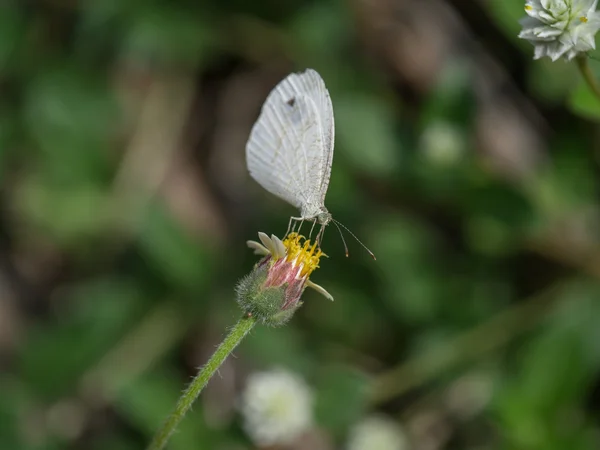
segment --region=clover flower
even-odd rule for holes
[[[348,441],[347,450],[407,450],[409,446],[408,440],[403,430],[397,423],[386,417],[381,415],[373,415],[362,420],[351,429]]]
[[[265,256],[255,266],[253,271],[239,282],[237,287],[238,303],[245,312],[253,316],[260,322],[268,325],[277,326],[286,323],[301,305],[301,297],[306,287],[314,289],[332,301],[332,296],[322,287],[309,280],[311,273],[318,268],[321,256],[325,256],[317,244],[294,232],[289,234],[283,241],[273,235],[269,238],[266,234],[261,232],[259,238],[261,242],[251,241],[246,242],[256,253]]]
[[[529,41],[535,46],[534,60],[547,56],[555,61],[562,57],[570,60],[579,53],[586,52],[595,48],[595,35],[600,27],[600,14],[596,10],[597,0],[527,0],[525,7],[526,17],[520,21],[523,29],[518,36]]]
[[[241,410],[244,428],[253,442],[259,446],[269,446],[279,444],[289,444],[312,425],[312,412],[313,396],[311,390],[301,378],[294,373],[281,369],[256,373],[250,376],[248,382],[241,399]]]

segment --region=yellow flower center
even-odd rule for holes
[[[581,16],[579,20],[583,23],[587,23],[588,22],[588,18],[585,16]]]
[[[526,11],[530,11],[534,8],[530,5],[525,5],[525,7],[524,7]]]
[[[313,271],[319,267],[319,261],[321,256],[326,256],[318,246],[316,242],[312,243],[303,236],[295,232],[292,232],[282,241],[287,250],[287,254],[286,259],[290,262],[295,262],[295,264],[303,265],[299,276],[309,276]]]

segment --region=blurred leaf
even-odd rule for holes
[[[440,294],[444,291],[444,287],[439,284],[436,274],[438,269],[432,257],[436,237],[430,229],[424,224],[415,219],[398,216],[380,217],[377,227],[372,231],[373,235],[371,239],[373,250],[378,259],[378,265],[384,278],[380,284],[380,291],[384,300],[403,321],[410,322],[420,322],[432,319],[438,310],[437,303]]]
[[[365,412],[367,404],[368,378],[356,371],[350,368],[335,366],[328,366],[325,370],[316,387],[317,398],[316,413],[317,422],[338,437],[344,434],[351,425],[356,422]]]
[[[117,450],[140,450],[140,444],[128,436],[124,436],[124,433],[120,435],[113,434],[109,434],[100,436],[96,439],[93,439],[90,443],[90,450],[102,450],[106,449]]]
[[[108,154],[106,150],[117,129],[119,110],[115,100],[104,80],[99,79],[97,75],[65,64],[58,69],[49,69],[35,79],[28,88],[25,109],[25,118],[32,136],[37,145],[43,152],[43,170],[61,181],[99,181],[108,180],[110,175]]]
[[[542,333],[521,350],[520,371],[513,374],[504,391],[499,393],[497,400],[497,409],[505,425],[505,431],[517,445],[535,449],[587,448],[590,436],[586,430],[587,425],[578,412],[584,395],[600,369],[600,346],[597,341],[600,336],[596,319],[600,314],[600,305],[597,284],[580,283],[565,291],[556,311],[551,317]],[[570,421],[563,420],[569,416],[574,419]]]
[[[369,338],[375,334],[384,334],[382,327],[386,326],[380,322],[379,310],[375,309],[379,302],[367,293],[361,293],[359,289],[361,283],[350,284],[333,280],[327,284],[327,288],[330,293],[335,292],[335,296],[344,301],[331,303],[325,303],[319,294],[314,295],[307,291],[304,295],[305,302],[300,313],[307,316],[311,322],[311,327],[320,338],[314,339],[316,343],[323,340],[323,335],[332,334],[345,345],[352,346],[352,348],[358,348],[369,343]],[[353,326],[348,326],[349,322]],[[374,332],[377,328],[378,333]]]
[[[597,121],[600,117],[600,100],[590,87],[579,72],[576,64],[572,63],[573,69],[578,71],[578,79],[579,81],[570,94],[568,105],[574,113],[588,119]],[[600,76],[600,61],[588,57],[587,63],[597,84]]]
[[[121,395],[117,403],[117,408],[127,419],[145,432],[149,441],[173,409],[183,390],[187,381],[181,379],[170,372],[164,371],[153,371],[127,387]],[[221,433],[217,430],[212,430],[206,425],[200,403],[196,403],[195,408],[189,413],[178,427],[169,444],[169,448],[176,450],[196,450],[201,442],[202,447],[215,448],[216,443],[221,440]]]
[[[138,11],[143,10],[145,5],[155,3],[153,0],[131,0],[124,2],[117,0],[84,0],[80,2],[81,4],[81,19],[78,23],[80,30],[84,31],[84,34],[93,31],[97,33],[97,38],[106,40],[115,36],[105,35],[110,30],[105,27],[112,26],[111,30],[114,32],[118,29],[117,24],[124,22],[132,16]]]
[[[211,256],[207,249],[189,235],[174,218],[170,215],[158,203],[148,206],[139,234],[139,240],[142,251],[148,259],[149,263],[155,267],[169,281],[185,289],[197,289],[206,285],[212,276],[212,272],[215,266],[211,262]]]
[[[9,72],[14,68],[10,61],[17,52],[24,33],[24,27],[23,18],[16,7],[12,7],[3,5],[0,16],[0,73]]]
[[[497,24],[501,27],[507,37],[512,41],[520,44],[521,47],[526,48],[533,48],[530,43],[518,38],[521,27],[519,20],[527,16],[524,11],[524,5],[522,0],[505,0],[501,1],[496,1],[486,2],[484,6],[488,7],[496,20]]]
[[[590,156],[585,148],[586,142],[575,132],[570,134],[566,133],[555,139],[553,145],[554,149],[553,158],[546,166],[540,169],[537,177],[528,181],[529,194],[532,202],[546,218],[551,219],[566,218],[590,204],[596,196],[597,182]]]
[[[326,201],[327,205],[332,208],[330,211],[336,219],[343,223],[347,222],[346,217],[352,220],[356,212],[359,208],[366,212],[369,208],[368,201],[368,196],[361,190],[356,181],[348,171],[340,170],[334,170],[332,174]],[[336,251],[334,245],[339,243],[332,242],[335,238],[331,239],[335,232],[330,234],[325,241],[324,248],[327,254],[331,254]],[[323,268],[328,266],[322,264]]]
[[[401,157],[401,149],[399,141],[394,135],[394,122],[392,110],[386,103],[374,96],[369,96],[365,94],[353,94],[355,95],[338,98],[336,104],[336,122],[339,145],[343,150],[346,157],[352,162],[354,166],[369,174],[379,176],[389,176],[397,170]]]
[[[151,437],[159,428],[175,405],[184,388],[183,380],[173,373],[154,371],[135,381],[136,383],[127,385],[121,392],[117,404],[118,409],[130,421],[145,432],[146,436]]]
[[[310,373],[315,364],[313,355],[308,352],[307,344],[304,342],[302,334],[294,327],[273,328],[262,326],[257,326],[245,340],[240,347],[243,351],[254,363],[257,367],[284,366],[289,368],[302,374]]]
[[[144,5],[156,3],[156,0],[131,0],[127,2],[122,2],[118,0],[83,0],[81,3],[82,9],[91,15],[102,18],[126,16],[133,14],[141,9]]]
[[[468,219],[465,225],[465,236],[469,245],[474,251],[491,256],[505,256],[519,250],[519,244],[511,230],[503,222],[492,217],[482,216],[476,216]]]
[[[13,112],[9,110],[4,110],[0,109],[0,182],[2,182],[3,177],[4,177],[8,158],[10,154],[11,146],[13,140],[16,136],[16,131],[18,125]]]
[[[474,256],[461,258],[453,262],[451,268],[445,271],[438,282],[444,287],[444,292],[440,295],[439,316],[442,322],[438,324],[438,328],[448,327],[453,330],[460,329],[466,329],[488,319],[510,305],[514,300],[515,296],[514,287],[506,275],[504,280],[501,275],[503,264],[502,259],[499,263],[485,256],[478,258]]]
[[[329,85],[336,82],[329,83],[328,67],[334,66],[333,62],[337,61],[335,68],[339,70],[339,63],[345,42],[352,31],[352,20],[347,13],[347,8],[340,7],[340,2],[315,2],[306,6],[293,16],[289,29],[294,41],[301,50],[298,57],[302,59],[310,59],[308,66],[317,66],[311,62],[317,62],[324,65],[322,73]],[[339,72],[331,71],[332,77]],[[322,44],[327,41],[327,45]]]
[[[596,327],[598,317],[600,317],[600,285],[594,280],[573,283],[572,288],[564,293],[563,301],[559,303],[554,314],[549,318],[550,326],[563,330],[567,333],[574,332],[578,342],[584,351],[582,353],[585,364],[591,371],[600,370],[600,327]]]
[[[142,295],[135,283],[123,279],[113,278],[86,281],[65,294],[62,305],[64,309],[56,322],[37,327],[31,331],[26,343],[20,353],[20,367],[22,376],[39,395],[50,398],[69,392],[83,371],[107,351],[127,329],[133,319],[139,315],[142,304]]]
[[[466,192],[462,201],[467,212],[472,215],[484,215],[504,224],[507,228],[515,228],[528,224],[532,216],[532,209],[530,203],[521,192],[508,185],[494,182],[488,182],[469,192]]]
[[[32,445],[26,444],[22,438],[24,433],[20,430],[19,424],[28,411],[33,401],[28,385],[8,375],[3,375],[0,379],[0,448],[28,450],[34,448]]]
[[[524,371],[521,376],[519,388],[523,396],[523,400],[529,403],[541,413],[554,411],[561,405],[570,403],[584,388],[584,384],[586,369],[581,348],[576,333],[572,330],[550,329],[528,347]]]
[[[467,140],[466,131],[463,127],[443,119],[432,119],[423,129],[418,141],[418,152],[409,159],[407,166],[410,173],[415,179],[416,184],[423,201],[432,200],[436,202],[455,201],[471,188],[468,184],[468,175],[473,163],[473,157],[469,153],[470,149]]]
[[[529,67],[529,73],[528,86],[534,94],[556,104],[563,104],[571,89],[574,81],[578,76],[577,69],[575,64],[557,64],[548,58],[544,58],[536,61]]]
[[[122,52],[121,56],[127,58],[135,63],[152,64],[152,63],[194,65],[205,58],[210,47],[214,44],[212,24],[208,19],[206,2],[188,2],[188,6],[177,2],[169,4],[160,0],[130,0],[125,2],[118,0],[84,0],[81,6],[81,18],[77,23],[76,49],[80,60],[98,62],[98,53],[107,58],[114,58],[114,53]]]
[[[161,64],[175,64],[179,63],[194,65],[208,57],[214,42],[214,34],[213,27],[207,18],[191,11],[187,12],[180,8],[164,5],[155,5],[149,4],[132,18],[132,22],[125,39],[125,51],[127,55],[135,60],[154,62]]]
[[[486,184],[470,191],[466,192],[461,201],[467,217],[465,221],[465,236],[469,244],[475,251],[493,256],[504,256],[518,249],[520,245],[520,237],[527,228],[534,223],[533,209],[523,194],[507,185],[491,183]]]
[[[421,126],[425,127],[432,122],[443,121],[453,124],[458,127],[463,127],[471,123],[475,112],[475,98],[472,91],[473,87],[472,73],[466,64],[457,61],[450,64],[446,65],[440,75],[435,86],[427,97],[421,115]]]
[[[90,183],[78,183],[73,185],[56,183],[50,183],[39,176],[32,175],[22,181],[18,187],[15,204],[19,212],[36,231],[49,235],[61,245],[77,250],[81,248],[81,244],[87,242],[91,238],[97,237],[111,227],[112,220],[109,201],[102,190]]]
[[[585,81],[581,81],[571,93],[568,104],[571,109],[574,113],[586,118],[594,120],[600,120],[600,101]]]

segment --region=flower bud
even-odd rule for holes
[[[318,266],[319,259],[324,254],[317,246],[296,233],[290,233],[283,242],[273,234],[270,239],[265,233],[259,233],[259,237],[263,245],[254,241],[249,241],[248,245],[258,253],[266,256],[256,264],[252,272],[239,282],[236,290],[238,303],[246,313],[255,317],[257,321],[270,326],[279,326],[285,324],[302,304],[301,297],[306,287],[312,287],[331,299],[331,297],[323,288],[309,281],[309,276]]]

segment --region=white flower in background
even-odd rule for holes
[[[460,129],[448,122],[441,120],[437,120],[428,125],[423,132],[420,139],[420,147],[426,158],[435,164],[446,165],[455,163],[462,155],[466,147],[466,143],[463,134]]]
[[[524,28],[518,36],[529,41],[535,46],[534,60],[548,55],[554,62],[562,56],[570,60],[580,52],[586,52],[595,48],[595,35],[600,27],[600,14],[596,10],[597,0],[527,0],[525,10],[528,16],[519,21]]]
[[[408,450],[410,447],[406,436],[402,428],[394,421],[381,415],[374,415],[364,419],[351,429],[348,441],[347,450]]]
[[[255,373],[249,377],[248,383],[242,397],[241,410],[244,421],[244,428],[254,443],[260,446],[266,446],[290,443],[302,433],[311,427],[312,419],[312,406],[313,400],[311,390],[302,379],[293,373],[281,369],[272,371]]]

